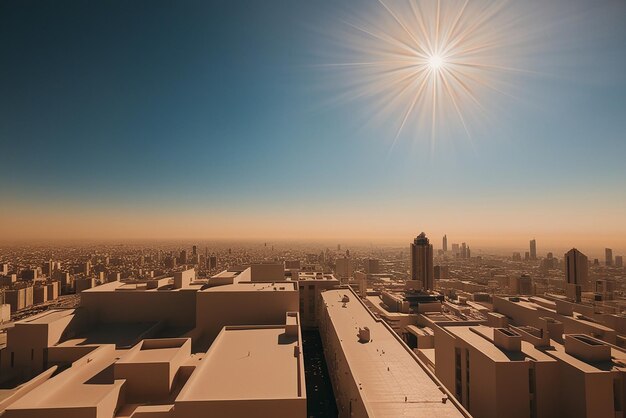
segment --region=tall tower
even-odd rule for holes
[[[537,258],[536,244],[536,240],[535,239],[531,239],[533,240],[530,240],[530,259],[532,260],[536,260]]]
[[[443,237],[443,243],[442,248],[444,252],[447,252],[447,237],[445,234]]]
[[[589,290],[588,267],[588,258],[582,253],[574,248],[565,254],[565,267],[566,283],[571,284],[580,285],[582,290]]]
[[[613,256],[612,249],[608,248],[605,248],[605,265],[608,266],[612,266],[613,264]]]
[[[422,232],[415,238],[413,243],[410,244],[411,262],[411,280],[417,280],[422,282],[422,289],[426,291],[431,291],[434,287],[433,279],[434,275],[433,258],[433,248],[425,234]]]

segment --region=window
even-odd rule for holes
[[[614,406],[615,413],[616,412],[621,412],[623,409],[622,400],[623,402],[622,395],[622,383],[620,379],[615,379],[613,383]]]
[[[455,348],[455,395],[458,400],[462,401],[462,392],[461,371],[461,352],[459,348]]]
[[[466,358],[466,407],[469,411],[470,405],[470,354],[468,349],[465,350]]]
[[[530,417],[535,418],[537,415],[536,395],[535,393],[536,389],[536,385],[535,372],[533,365],[531,363],[531,367],[529,369],[529,390],[530,412]]]

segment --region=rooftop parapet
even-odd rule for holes
[[[500,328],[494,328],[494,344],[499,348],[504,350],[513,352],[517,352],[521,351],[521,346],[522,336],[518,333],[512,329]]]
[[[611,347],[602,341],[586,335],[580,334],[567,334],[565,337],[565,352],[586,362],[596,362],[611,361]]]

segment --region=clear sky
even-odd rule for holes
[[[524,1],[528,8],[507,11],[515,24],[510,33],[527,35],[517,50],[509,50],[530,73],[506,75],[513,98],[482,95],[490,118],[470,121],[471,140],[461,132],[440,132],[432,148],[427,130],[418,123],[401,132],[392,148],[398,114],[380,118],[385,102],[353,91],[350,70],[334,71],[332,65],[353,59],[354,40],[345,35],[348,22],[375,23],[385,11],[378,2],[361,0],[175,1],[54,1],[0,0],[0,149],[2,154],[0,236],[9,240],[21,238],[315,238],[405,241],[420,231],[481,245],[524,245],[532,236],[549,245],[626,249],[626,3],[621,0]]]

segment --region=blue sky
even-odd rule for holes
[[[531,58],[547,75],[519,78],[516,87],[524,100],[506,102],[494,116],[496,124],[477,130],[473,149],[465,138],[443,138],[433,154],[420,143],[420,132],[405,133],[391,151],[389,125],[362,125],[370,118],[371,104],[357,100],[333,102],[333,95],[342,89],[341,80],[318,68],[342,52],[341,39],[336,39],[345,18],[377,8],[376,1],[293,1],[29,1],[3,0],[0,4],[0,142],[3,158],[0,191],[13,208],[50,205],[50,211],[68,207],[83,214],[97,207],[117,208],[131,217],[143,210],[167,208],[160,216],[177,217],[201,213],[199,206],[215,216],[282,216],[286,203],[302,214],[292,218],[294,225],[312,217],[316,208],[332,223],[333,214],[359,213],[358,219],[384,220],[397,210],[405,214],[429,204],[433,211],[442,206],[450,217],[468,207],[470,213],[484,213],[488,201],[495,212],[547,204],[546,216],[556,219],[578,202],[584,202],[580,217],[581,228],[590,232],[597,226],[618,246],[626,226],[614,224],[626,210],[626,25],[617,17],[626,15],[626,5],[620,1],[558,1],[559,14],[574,18],[545,30],[546,42]],[[548,222],[526,224],[529,234],[568,233],[564,230],[550,231]],[[409,229],[432,218],[432,231],[444,231],[447,225],[427,211]],[[354,224],[344,233],[366,232],[367,227]],[[606,225],[592,219],[606,217]]]

